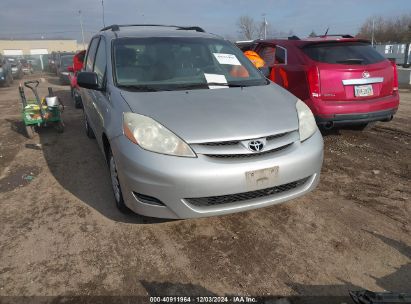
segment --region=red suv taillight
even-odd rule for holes
[[[317,67],[318,66],[312,66],[307,72],[307,76],[311,97],[317,98],[320,97],[320,78],[319,71]]]
[[[397,66],[395,62],[391,61],[391,63],[393,67],[393,74],[394,72],[393,79],[393,92],[399,91],[398,90],[399,85],[398,82],[398,77]]]

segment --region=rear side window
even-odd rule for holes
[[[259,54],[263,59],[268,67],[272,67],[276,64],[286,64],[287,62],[286,55],[286,51],[287,50],[282,47],[278,46],[273,47],[271,46],[267,46],[263,47],[259,52]]]
[[[94,60],[99,40],[99,37],[97,37],[92,40],[89,46],[88,52],[87,55],[86,67],[86,71],[92,71],[93,69]]]
[[[259,53],[259,54],[262,58],[268,67],[272,67],[275,63],[275,47],[267,46],[266,45]]]
[[[286,50],[283,48],[278,46],[276,50],[275,56],[276,64],[286,64]]]
[[[303,52],[315,61],[332,64],[364,65],[380,62],[386,59],[381,55],[367,43],[353,42],[355,43],[330,42],[332,43],[324,43],[309,45],[303,48]]]

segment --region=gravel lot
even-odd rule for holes
[[[0,296],[113,295],[231,295],[347,295],[348,290],[358,289],[411,291],[411,92],[402,90],[400,110],[392,122],[377,124],[367,131],[343,130],[325,134],[325,158],[320,185],[313,193],[285,204],[233,215],[193,220],[163,221],[122,214],[116,210],[104,159],[96,143],[85,136],[82,121],[82,111],[74,108],[68,88],[58,85],[58,79],[44,74],[45,82],[41,84],[41,95],[45,95],[49,82],[67,106],[64,115],[66,132],[60,135],[52,128],[43,130],[32,140],[25,138],[22,132],[17,82],[10,88],[0,88]]]

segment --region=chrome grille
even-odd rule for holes
[[[197,198],[189,198],[185,199],[186,202],[192,205],[199,207],[205,207],[219,205],[244,201],[259,198],[273,195],[286,192],[297,188],[305,184],[309,178],[309,177],[300,180],[285,184],[265,189],[248,192],[234,194],[228,195],[207,197]]]
[[[236,140],[234,141],[228,141],[214,142],[210,142],[202,143],[199,145],[214,146],[222,146],[237,145],[241,143],[241,141],[245,141],[243,140]],[[271,135],[266,137],[267,142],[268,141],[273,140],[280,137],[287,135],[289,133],[281,133],[279,134]],[[245,140],[247,140],[246,138]],[[250,138],[249,140],[251,140]]]
[[[274,149],[257,153],[237,154],[203,154],[206,156],[214,158],[248,158],[259,157],[275,153],[285,149],[292,145],[293,144],[287,144],[287,145]]]
[[[295,142],[299,140],[299,134],[297,130],[295,131],[285,132],[271,135],[264,137],[252,139],[236,140],[215,142],[193,143],[190,145],[197,154],[215,158],[248,158],[262,156],[280,151],[290,146]],[[260,151],[251,151],[248,147],[248,142],[253,140],[259,140],[264,142],[264,148]]]

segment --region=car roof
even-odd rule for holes
[[[259,40],[255,41],[258,43],[279,44],[286,46],[290,45],[299,47],[303,47],[307,45],[319,44],[323,43],[332,42],[342,42],[340,43],[349,42],[357,42],[370,43],[370,41],[365,39],[357,38],[346,35],[331,35],[327,36],[312,37],[301,39],[287,39],[283,38],[277,39]]]
[[[116,38],[121,38],[130,37],[137,38],[160,37],[189,37],[196,38],[194,37],[205,38],[222,38],[217,35],[205,32],[199,27],[183,27],[179,26],[157,25],[112,25],[114,26],[107,27],[100,31],[100,34],[107,36],[113,36]]]

